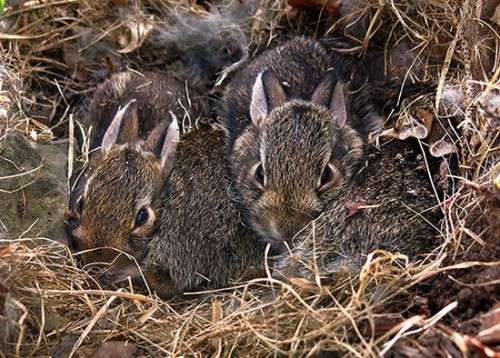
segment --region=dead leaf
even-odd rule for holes
[[[127,22],[125,26],[129,29],[129,36],[124,35],[119,37],[119,43],[123,48],[117,51],[118,52],[124,54],[129,53],[139,48],[153,29],[153,25],[146,19],[139,20],[135,19]]]
[[[31,119],[26,124],[25,132],[29,134],[31,138],[35,141],[42,142],[46,142],[54,139],[55,137],[52,131],[48,126],[41,122],[33,118],[29,118]]]
[[[432,115],[428,112],[422,109],[416,109],[419,116],[418,118],[408,115],[405,122],[402,126],[399,132],[399,139],[404,140],[413,137],[419,139],[423,139],[427,137],[430,131],[432,124]]]
[[[456,152],[456,150],[455,146],[446,139],[446,137],[442,137],[442,138],[435,142],[431,144],[429,150],[431,155],[435,157],[443,157],[452,153]]]

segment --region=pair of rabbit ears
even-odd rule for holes
[[[137,104],[135,98],[127,103],[124,107],[118,110],[103,137],[101,145],[101,152],[104,156],[111,148],[114,144],[133,143],[139,141],[139,118]],[[142,146],[145,149],[154,153],[159,160],[164,171],[169,173],[173,167],[173,163],[175,158],[176,147],[179,140],[179,129],[177,119],[174,114],[170,112],[172,118],[170,123],[166,119],[161,121],[149,134]]]
[[[250,115],[253,123],[257,125],[275,108],[282,106],[287,100],[286,95],[281,84],[275,76],[269,70],[263,70],[257,77],[252,90],[252,96],[250,108]],[[316,88],[311,98],[311,102],[329,109],[333,111],[333,115],[334,123],[339,127],[343,127],[347,121],[346,101],[345,86],[335,75],[331,70]]]

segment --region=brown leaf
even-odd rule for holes
[[[455,146],[446,139],[446,137],[442,137],[442,138],[435,142],[431,144],[429,150],[432,156],[437,157],[442,157],[450,154],[454,152],[456,152],[456,150]]]
[[[404,124],[401,128],[399,132],[399,139],[404,140],[409,139],[407,138],[413,137],[419,139],[423,139],[427,137],[429,133],[429,129],[424,121],[420,121],[420,120],[409,115],[408,122]]]
[[[129,37],[124,36],[120,36],[119,39],[120,44],[123,48],[117,51],[118,52],[124,54],[129,53],[139,48],[153,29],[153,25],[145,19],[140,20],[131,20],[126,23],[126,26],[129,30]]]

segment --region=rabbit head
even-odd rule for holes
[[[157,226],[157,219],[160,195],[165,182],[172,170],[174,163],[176,146],[179,139],[179,129],[175,118],[171,121],[167,119],[161,121],[150,133],[145,140],[139,140],[139,117],[136,103],[133,99],[124,107],[118,110],[103,137],[99,152],[94,153],[85,178],[74,192],[67,218],[67,228],[71,244],[75,250],[82,251],[81,256],[84,264],[92,262],[105,263],[112,263],[111,267],[114,273],[130,274],[132,266],[136,265],[125,255],[120,255],[119,251],[140,258],[144,253],[146,244],[154,233]]]
[[[363,155],[364,142],[358,134],[346,124],[347,116],[343,84],[330,72],[316,89],[310,101],[287,99],[281,83],[267,70],[258,75],[253,87],[250,109],[251,124],[246,128],[235,142],[229,154],[229,171],[232,181],[235,200],[242,210],[246,222],[265,241],[276,244],[280,242],[289,240],[312,220],[322,213],[329,198],[339,187],[349,181]]]

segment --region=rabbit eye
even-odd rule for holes
[[[137,214],[136,216],[135,223],[135,227],[139,227],[143,225],[148,221],[149,217],[149,212],[147,208],[141,208]]]
[[[320,178],[319,177],[318,189],[321,193],[322,192],[330,188],[335,184],[336,180],[336,176],[333,168],[331,164],[327,164],[323,170],[323,171]]]
[[[151,235],[154,231],[156,227],[156,216],[154,210],[150,207],[142,207],[137,213],[134,224],[134,227],[131,234],[136,237],[145,237]]]
[[[258,163],[254,168],[254,177],[256,182],[260,187],[264,187],[265,185],[265,175],[263,167],[261,163]]]

